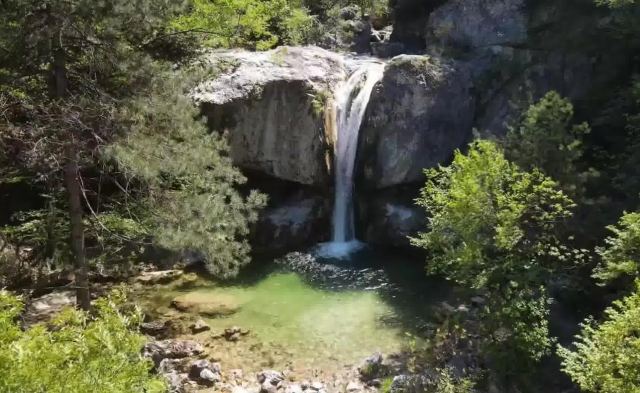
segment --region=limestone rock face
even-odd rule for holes
[[[252,245],[255,250],[286,251],[312,245],[330,232],[330,224],[331,210],[330,205],[326,199],[319,196],[296,196],[281,202],[276,206],[265,209],[262,213],[254,231]]]
[[[229,51],[211,53],[204,60],[217,76],[203,83],[192,92],[192,96],[202,107],[210,127],[215,131],[228,131],[232,158],[235,164],[243,169],[254,170],[273,177],[306,185],[323,186],[329,184],[330,180],[326,157],[329,150],[329,143],[324,133],[324,117],[321,113],[328,94],[338,82],[346,77],[342,56],[316,47],[281,47],[275,50],[264,52]]]
[[[525,0],[450,0],[430,13],[425,32],[425,39],[429,47],[452,47],[467,51],[475,49],[501,45],[510,45],[514,46],[525,42],[527,38],[527,19],[525,7]]]
[[[448,161],[455,149],[462,146],[470,137],[474,113],[474,101],[471,95],[471,83],[468,73],[454,63],[427,56],[402,55],[390,60],[383,79],[373,92],[361,131],[358,158],[359,177],[363,183],[365,189],[378,189],[403,184],[423,181],[423,169]]]
[[[362,230],[362,239],[369,244],[398,247],[410,247],[409,236],[415,236],[420,232],[425,230],[427,219],[423,208],[416,206],[413,200],[418,194],[416,187],[399,187],[389,191],[380,192],[375,195],[359,198],[359,226]]]

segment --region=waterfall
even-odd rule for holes
[[[354,250],[360,248],[361,244],[355,238],[353,191],[354,186],[353,177],[359,132],[373,88],[383,77],[385,64],[369,59],[363,60],[354,60],[355,69],[346,81],[339,85],[334,94],[334,105],[336,137],[336,142],[334,158],[335,188],[332,242],[321,245],[318,253],[323,256],[341,258],[348,256]]]

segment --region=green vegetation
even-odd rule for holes
[[[594,320],[588,320],[584,323],[581,334],[577,336],[574,351],[560,346],[559,353],[563,360],[563,369],[580,387],[584,392],[601,393],[635,393],[640,389],[640,359],[639,355],[640,341],[638,334],[640,327],[640,283],[635,293],[618,301],[614,302],[613,306],[605,310],[605,320],[598,325]]]
[[[43,325],[37,325],[22,331],[16,320],[23,308],[22,301],[6,292],[0,292],[0,392],[48,392],[52,393],[75,392],[118,393],[149,392],[166,392],[165,383],[149,373],[152,366],[150,361],[141,357],[140,350],[145,338],[134,331],[141,320],[140,312],[126,305],[126,299],[122,291],[115,291],[109,296],[95,302],[95,317],[78,310],[68,309],[55,318],[50,329]]]
[[[537,361],[550,352],[552,342],[548,330],[548,297],[544,286],[567,265],[567,258],[571,256],[558,240],[557,229],[561,222],[569,217],[573,202],[559,189],[558,184],[537,170],[525,172],[505,159],[502,151],[495,143],[480,140],[472,143],[467,154],[456,152],[452,165],[426,171],[428,179],[417,203],[425,208],[429,216],[429,231],[412,240],[414,244],[430,251],[430,260],[426,270],[433,274],[441,274],[461,285],[487,294],[489,302],[483,313],[486,346],[505,368],[521,372],[521,362],[528,360]]]
[[[640,213],[627,213],[621,218],[619,223],[608,227],[609,231],[614,234],[605,240],[606,246],[597,249],[602,259],[601,265],[596,268],[593,276],[605,283],[624,276],[635,278],[640,277]]]
[[[507,136],[505,147],[506,157],[528,171],[538,168],[548,176],[556,180],[569,195],[580,195],[584,192],[583,188],[587,177],[587,173],[580,173],[577,167],[584,153],[583,137],[591,131],[587,123],[572,125],[574,114],[574,109],[570,101],[562,97],[556,92],[548,92],[539,102],[530,106],[525,113],[521,122],[517,127],[511,129]]]
[[[263,50],[272,48],[278,45],[304,43],[310,33],[314,23],[313,19],[306,10],[290,0],[231,0],[194,0],[189,13],[180,16],[171,22],[171,26],[177,31],[199,33],[202,37],[205,45],[216,47],[246,47],[252,49]]]

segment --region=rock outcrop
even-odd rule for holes
[[[232,158],[235,164],[244,169],[258,171],[276,178],[314,186],[324,186],[330,183],[326,157],[330,147],[324,132],[324,118],[322,114],[326,100],[336,83],[346,77],[342,56],[316,47],[281,47],[272,51],[260,52],[232,51],[210,53],[205,59],[211,69],[219,73],[216,77],[202,84],[192,92],[193,98],[202,105],[203,111],[212,130],[228,132]]]
[[[527,39],[527,20],[525,0],[450,0],[430,13],[425,30],[425,40],[430,50],[455,50],[467,52],[478,50],[486,50],[496,46],[515,46],[522,45]]]
[[[474,103],[471,93],[471,81],[466,70],[451,62],[428,56],[402,55],[391,60],[387,66],[384,78],[372,95],[360,136],[358,155],[359,178],[364,190],[375,189],[423,181],[423,169],[448,161],[455,149],[461,146],[470,138],[474,111]]]

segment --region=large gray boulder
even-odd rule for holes
[[[471,82],[467,71],[451,62],[447,62],[435,57],[410,55],[401,55],[391,60],[387,66],[383,79],[373,92],[362,128],[358,156],[359,178],[364,189],[378,189],[407,183],[422,182],[424,178],[423,169],[443,163],[450,159],[454,150],[462,146],[470,139],[474,112],[474,101],[471,95]]]
[[[335,85],[346,76],[342,56],[316,47],[281,47],[272,51],[262,52],[230,51],[212,53],[204,57],[204,63],[218,75],[198,86],[191,94],[201,106],[211,128],[216,131],[228,131],[233,162],[243,169],[255,171],[281,179],[307,185],[322,186],[330,182],[326,156],[330,150],[328,141],[324,134],[324,117],[322,113],[326,98]]]

